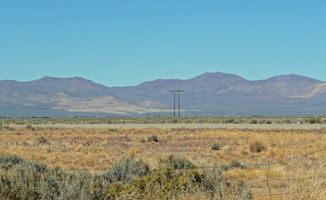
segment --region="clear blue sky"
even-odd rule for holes
[[[107,86],[129,86],[156,79],[189,79],[206,72],[220,72],[236,74],[250,80],[266,79],[272,76],[294,73],[326,81],[326,0],[172,0],[141,0],[66,1],[16,1],[11,1],[0,1],[0,80],[8,79],[20,81],[28,81],[48,76],[65,78],[79,76]]]

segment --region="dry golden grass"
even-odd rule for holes
[[[251,130],[241,129],[187,129],[183,128],[175,129],[158,129],[154,128],[138,129],[129,128],[113,129],[55,129],[31,130],[23,128],[10,131],[4,128],[0,133],[0,154],[15,154],[31,160],[36,160],[47,164],[51,167],[57,167],[70,170],[87,170],[93,173],[98,173],[103,171],[120,161],[125,157],[131,157],[137,159],[142,159],[153,168],[158,167],[158,160],[170,156],[186,158],[199,167],[210,167],[230,164],[232,160],[238,161],[243,165],[274,163],[280,160],[284,160],[277,164],[250,166],[239,168],[231,168],[223,173],[224,178],[233,181],[241,180],[248,184],[263,181],[249,186],[254,196],[264,196],[259,199],[270,199],[263,195],[285,193],[281,195],[273,195],[272,199],[312,199],[323,199],[326,190],[325,175],[326,177],[325,162],[326,150],[293,159],[285,160],[288,158],[320,150],[326,148],[326,130],[290,130],[272,129],[268,130],[260,129]],[[259,152],[250,152],[250,144],[260,142],[266,148]],[[202,199],[203,194],[199,193],[192,197],[185,195],[179,199]],[[211,146],[215,141],[221,145],[221,150],[212,150]],[[156,135],[160,142],[148,142],[147,137]],[[269,178],[269,190],[265,180]],[[141,142],[141,138],[145,138],[146,142]],[[313,177],[309,179],[301,179],[305,177]],[[46,141],[40,140],[42,136]]]

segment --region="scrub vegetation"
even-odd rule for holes
[[[0,133],[0,193],[1,199],[175,199],[244,199],[252,197],[256,199],[324,199],[326,188],[325,178],[326,174],[325,166],[326,146],[326,129],[305,130],[263,129],[230,129],[142,128],[125,128],[111,129],[89,128],[36,128],[31,125],[12,128],[7,125],[2,125]]]
[[[0,122],[5,125],[14,125],[47,124],[326,124],[326,117],[322,116],[316,117],[239,117],[182,117],[178,118],[170,117],[161,117],[157,116],[155,117],[77,117],[55,118],[41,117],[19,118],[0,118]]]

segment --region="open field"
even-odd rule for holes
[[[159,161],[165,160],[171,156],[176,159],[185,158],[195,165],[197,170],[206,174],[206,179],[211,181],[214,173],[218,171],[220,188],[218,192],[225,199],[240,198],[237,189],[241,182],[242,191],[250,191],[251,196],[260,199],[317,199],[324,199],[326,188],[325,183],[326,129],[282,129],[278,128],[264,129],[186,128],[137,128],[133,127],[117,128],[98,127],[94,128],[78,128],[22,126],[12,127],[2,127],[0,134],[0,154],[18,155],[28,160],[41,162],[49,167],[73,172],[77,170],[87,172],[93,175],[104,173],[125,158],[132,158],[136,160],[141,160],[149,165],[150,169],[158,169],[162,166]],[[179,194],[179,199],[220,199],[209,195],[206,190],[199,188]],[[149,194],[141,198],[151,199]],[[8,173],[0,169],[0,173]],[[235,184],[237,187],[230,187]],[[212,167],[216,167],[215,172]]]

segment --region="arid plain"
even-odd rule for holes
[[[171,156],[175,158],[184,158],[195,164],[199,171],[223,168],[222,176],[225,180],[245,183],[250,190],[253,197],[260,199],[305,199],[309,198],[318,199],[324,199],[326,188],[325,179],[326,129],[322,128],[306,129],[287,129],[274,127],[266,128],[188,128],[184,127],[180,128],[128,127],[122,128],[86,127],[52,127],[22,126],[10,126],[0,131],[0,154],[19,155],[29,160],[35,160],[54,168],[66,169],[70,171],[77,170],[89,171],[93,174],[101,173],[127,157],[137,159],[141,159],[152,168],[159,168],[159,160],[163,160]],[[226,199],[231,199],[230,192],[224,191]],[[193,197],[204,198],[204,194],[199,193]],[[218,148],[213,149],[214,143]],[[153,136],[158,139],[153,141]]]

